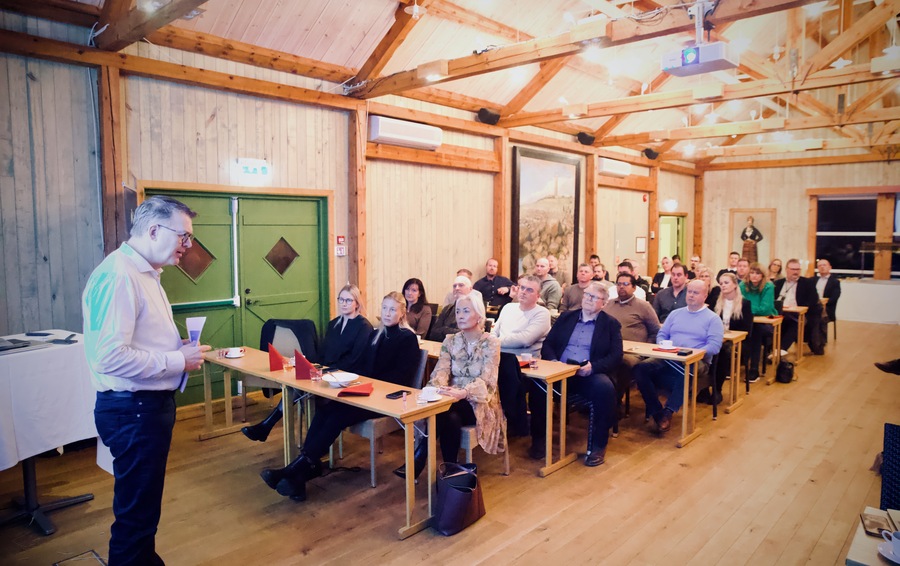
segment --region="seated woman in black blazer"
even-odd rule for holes
[[[402,387],[416,387],[420,384],[414,383],[420,357],[418,341],[406,321],[406,301],[399,292],[392,292],[384,297],[381,309],[381,325],[371,335],[361,356],[350,370],[374,378],[394,383]],[[382,416],[371,411],[339,402],[331,402],[318,407],[310,427],[300,455],[287,466],[279,469],[264,469],[260,475],[267,485],[282,495],[299,501],[306,500],[305,482],[321,474],[321,460],[343,429],[360,422]]]
[[[416,278],[410,278],[404,284],[402,291],[406,301],[408,323],[416,335],[424,339],[427,332],[431,324],[432,316],[432,312],[431,307],[427,304],[427,300],[424,285],[420,279]]]
[[[310,360],[315,362],[320,361],[324,365],[334,369],[349,370],[365,349],[366,341],[373,329],[369,321],[361,314],[362,308],[359,289],[356,285],[348,284],[341,289],[337,299],[339,316],[329,322],[321,348],[321,360]],[[250,439],[262,442],[266,440],[272,429],[283,417],[283,399],[274,410],[260,423],[242,428],[241,432]]]
[[[743,298],[737,276],[729,271],[721,275],[719,281],[721,291],[714,310],[722,319],[726,332],[730,330],[751,332],[753,325],[753,316],[750,301]],[[715,392],[717,405],[722,401],[722,389],[726,376],[730,370],[730,360],[732,344],[726,341],[720,351],[716,369]],[[698,401],[712,404],[712,398],[708,389],[703,389],[698,396]],[[738,377],[732,376],[733,380]]]

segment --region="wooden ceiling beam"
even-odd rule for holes
[[[423,88],[404,92],[401,96],[403,97],[466,111],[476,113],[482,108],[487,108],[491,109],[497,107],[496,103],[486,100],[432,87]]]
[[[815,150],[852,149],[864,148],[869,149],[876,147],[892,146],[900,144],[900,136],[887,136],[881,140],[860,142],[849,139],[830,139],[826,140],[816,139],[794,140],[786,142],[744,145],[733,145],[729,147],[698,148],[693,155],[697,158],[716,157],[732,157],[788,153]],[[672,159],[685,158],[680,153],[671,152],[667,155],[660,156],[665,159]]]
[[[624,121],[630,116],[622,113],[621,115],[613,116],[592,134],[595,138],[594,146],[598,146],[603,145],[603,138],[607,136]],[[647,89],[651,94],[664,85],[671,77],[668,73],[660,72],[648,82],[649,88]],[[631,95],[640,94],[640,92],[631,91]]]
[[[839,69],[827,69],[810,76],[802,83],[786,83],[779,79],[765,79],[724,86],[723,96],[715,100],[720,101],[735,100],[777,95],[800,91],[885,80],[890,77],[870,74],[868,65],[856,65]],[[588,113],[581,118],[592,118],[658,109],[689,106],[696,103],[692,90],[683,90],[628,97],[588,105]],[[562,107],[537,112],[523,113],[501,120],[501,126],[514,127],[555,122],[570,119],[563,115]]]
[[[715,171],[730,170],[776,168],[808,166],[851,164],[874,162],[891,161],[891,156],[879,154],[853,154],[841,156],[825,156],[798,158],[772,159],[718,163],[714,163],[704,166],[703,171]]]
[[[337,83],[341,83],[353,77],[357,73],[351,69],[245,43],[171,26],[166,26],[146,37],[149,41],[154,44],[277,71],[324,80]]]
[[[885,124],[878,132],[874,133],[872,137],[873,141],[877,143],[884,139],[893,134],[900,129],[900,120],[895,120]]]
[[[576,26],[570,31],[554,36],[535,39],[497,48],[483,53],[466,56],[448,61],[448,75],[431,83],[444,82],[474,76],[521,65],[576,54],[584,48],[584,42],[598,40],[600,47],[610,47],[692,30],[695,26],[684,9],[674,9],[666,11],[651,25],[628,19],[589,22]],[[812,0],[756,0],[747,6],[737,1],[721,3],[710,20],[714,23],[733,21],[801,6]],[[375,81],[370,81],[356,90],[354,96],[368,98],[390,94],[427,85],[427,80],[413,69],[394,74]]]
[[[503,38],[513,42],[523,41],[533,39],[533,37],[515,28],[485,17],[477,13],[446,0],[440,0],[428,6],[428,15],[437,17],[479,30],[496,37]]]
[[[507,116],[521,111],[525,106],[529,102],[546,86],[548,82],[560,72],[571,60],[574,56],[553,59],[541,62],[539,71],[500,111],[501,116]]]
[[[58,22],[91,28],[99,19],[101,11],[98,7],[70,0],[46,0],[39,2],[35,0],[0,0],[0,9]]]
[[[871,85],[866,93],[846,108],[845,114],[850,115],[868,108],[887,94],[891,92],[895,87],[900,86],[900,78],[896,78],[876,83]]]
[[[602,141],[601,146],[616,146],[651,143],[662,140],[678,141],[722,137],[735,135],[761,134],[770,131],[765,128],[763,119],[702,126],[697,126],[667,130],[665,138],[656,138],[653,132],[636,133],[617,136],[609,136]],[[858,124],[875,123],[900,120],[900,107],[860,112],[852,116],[844,115],[836,117],[816,116],[786,119],[783,126],[778,128],[778,131],[792,131]]]
[[[361,82],[378,77],[391,58],[418,22],[418,19],[413,19],[411,15],[405,12],[405,6],[399,5],[395,13],[395,20],[387,32],[362,66],[354,79],[354,83]],[[422,0],[420,5],[427,8],[432,0]]]
[[[824,48],[808,59],[800,76],[806,76],[816,72],[828,66],[843,54],[863,41],[877,31],[900,12],[900,0],[884,0],[881,4],[874,7],[850,26]]]
[[[110,26],[96,36],[95,42],[99,48],[111,51],[118,51],[129,45],[138,41],[202,5],[206,0],[170,0],[172,1],[153,12],[144,12],[136,7],[116,20],[108,22]]]

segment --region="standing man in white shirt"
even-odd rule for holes
[[[178,264],[192,244],[192,218],[197,214],[183,203],[168,197],[154,196],[147,199],[136,209],[130,239],[104,259],[91,275],[83,294],[85,349],[97,395],[95,421],[100,438],[112,453],[115,482],[113,508],[115,520],[111,527],[108,564],[164,564],[155,549],[155,536],[160,516],[166,465],[175,419],[174,391],[183,387],[189,371],[199,369],[203,362],[202,353],[211,349],[181,339],[165,292],[160,281],[161,267]]]
[[[500,339],[501,351],[498,379],[498,386],[501,403],[507,418],[510,436],[527,436],[530,432],[527,421],[525,398],[525,389],[519,364],[516,355],[529,354],[535,359],[539,358],[544,339],[550,329],[551,319],[549,310],[537,304],[541,287],[541,280],[532,274],[519,279],[518,286],[512,290],[518,301],[503,308],[497,321],[492,330],[492,334]]]

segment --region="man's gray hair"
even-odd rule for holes
[[[609,291],[607,287],[598,281],[592,281],[586,286],[585,291],[592,290],[601,296],[602,299],[608,300],[609,296]]]
[[[191,218],[197,217],[197,213],[181,202],[173,198],[159,195],[155,195],[148,198],[141,203],[135,210],[130,234],[134,237],[142,236],[156,221],[169,219],[176,211],[184,214]]]
[[[519,281],[526,280],[535,284],[538,288],[540,290],[542,283],[541,279],[534,275],[524,275],[519,278]]]

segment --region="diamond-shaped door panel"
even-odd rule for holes
[[[286,271],[299,256],[298,252],[282,237],[281,237],[266,255],[265,259],[273,268],[277,273],[283,277]]]
[[[179,262],[178,267],[185,275],[196,283],[200,278],[214,262],[216,258],[204,245],[199,239],[194,238],[192,247],[187,250]]]

